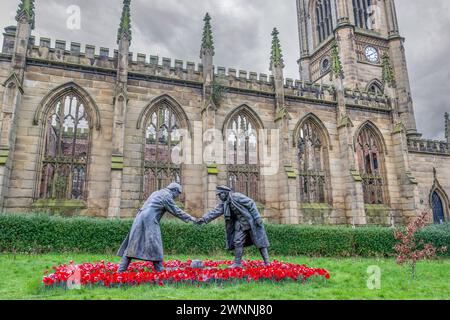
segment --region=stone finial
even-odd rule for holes
[[[395,76],[393,68],[391,64],[390,58],[388,54],[388,53],[385,52],[382,56],[382,77],[384,84],[389,86],[390,87],[395,87]]]
[[[277,67],[279,66],[284,67],[283,58],[280,41],[278,36],[279,32],[276,27],[275,29],[274,27],[272,34],[272,40],[271,61],[271,68],[273,67]]]
[[[202,41],[200,58],[207,54],[214,56],[214,45],[212,29],[211,24],[211,18],[209,14],[210,13],[206,13],[204,20],[204,24]]]
[[[338,45],[336,41],[334,41],[332,46],[331,53],[331,71],[330,76],[332,80],[333,77],[338,78],[342,78],[343,76],[343,68],[341,60],[340,61],[339,49]]]
[[[449,129],[450,122],[449,117],[449,113],[446,112],[445,115],[445,137],[448,143],[450,143],[450,131],[449,133],[450,127]]]
[[[20,2],[17,12],[16,19],[18,21],[25,17],[31,25],[31,28],[34,29],[35,25],[35,14],[34,10],[35,10],[34,0],[21,0],[21,4]]]
[[[122,17],[121,16],[120,26],[118,30],[117,42],[119,43],[120,40],[125,38],[131,41],[132,38],[131,23],[130,6],[131,0],[124,0],[123,4]]]

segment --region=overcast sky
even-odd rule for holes
[[[279,28],[286,68],[286,77],[298,78],[297,62],[299,51],[295,0],[132,0],[132,18],[133,34],[132,51],[187,61],[199,62],[199,53],[204,13],[211,13],[216,48],[215,65],[268,74],[272,30],[275,26]],[[426,138],[443,139],[444,113],[450,111],[450,99],[444,97],[450,92],[450,61],[449,57],[450,45],[450,0],[396,0],[401,34],[406,38],[406,51],[417,121],[419,130]],[[33,33],[37,37],[47,37],[52,39],[52,47],[56,39],[82,43],[83,49],[85,44],[108,47],[112,50],[116,48],[116,36],[123,0],[37,0],[36,5],[36,28]],[[19,0],[1,0],[0,28],[15,24],[14,18]],[[70,29],[66,26],[70,15],[67,11],[72,4],[81,8],[81,29]]]

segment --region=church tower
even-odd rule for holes
[[[406,128],[409,136],[418,136],[411,95],[404,45],[404,39],[400,36],[394,0],[297,0],[298,18],[300,45],[300,59],[298,60],[301,80],[325,84],[332,84],[333,62],[333,54],[337,45],[339,58],[342,64],[342,83],[344,88],[366,92],[377,95],[386,95],[390,97],[398,120],[402,122]]]

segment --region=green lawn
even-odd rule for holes
[[[73,259],[75,263],[92,262],[103,260],[118,262],[118,258],[109,256],[73,254],[59,254],[57,255],[37,255],[33,256],[19,255],[15,257],[11,255],[0,255],[0,299],[140,299],[196,299],[200,300],[217,299],[227,299],[234,300],[247,299],[251,300],[284,299],[298,300],[309,299],[409,299],[450,299],[450,260],[444,260],[419,263],[417,270],[418,276],[414,281],[410,275],[407,268],[397,266],[393,259],[365,259],[357,258],[339,259],[296,257],[272,257],[279,260],[287,262],[305,264],[311,267],[326,268],[331,274],[331,279],[326,283],[319,281],[305,284],[293,283],[274,284],[270,283],[262,283],[243,284],[234,286],[229,285],[222,288],[214,286],[197,288],[185,286],[179,287],[162,287],[144,286],[135,288],[109,289],[100,288],[76,290],[52,289],[43,289],[41,282],[44,270],[50,270],[52,266],[67,263]],[[380,266],[382,274],[380,290],[371,290],[367,288],[367,268],[373,265]],[[185,256],[168,256],[167,259],[188,260]],[[207,257],[211,259],[230,259],[230,257],[220,257]]]

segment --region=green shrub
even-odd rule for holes
[[[424,229],[418,233],[417,238],[424,241],[426,243],[431,243],[437,248],[447,247],[447,255],[450,255],[450,224],[445,224],[439,225],[430,226]]]
[[[132,224],[132,220],[113,220],[89,218],[66,218],[44,215],[11,215],[1,214],[0,219],[0,252],[32,253],[61,252],[77,252],[99,254],[115,254],[129,231]],[[370,227],[353,229],[348,227],[316,226],[267,225],[266,229],[271,243],[271,255],[299,255],[337,257],[358,256],[393,256],[395,241],[392,228],[374,228]],[[166,254],[194,255],[212,255],[217,253],[225,254],[225,229],[223,223],[211,224],[200,228],[193,225],[171,220],[164,219],[162,225],[162,234]],[[450,225],[428,227],[419,233],[419,238],[438,247],[446,246],[450,247]],[[249,252],[256,253],[256,249],[252,248]]]
[[[372,227],[364,227],[362,228],[358,228],[354,230],[355,255],[362,256],[392,256],[394,253],[394,247],[396,243],[394,236],[394,229],[390,228]]]
[[[284,255],[299,255],[322,256],[347,256],[352,255],[352,229],[348,228],[330,227],[314,226],[316,227],[306,226],[278,225],[267,225],[267,231],[271,244],[271,251],[277,254]]]

